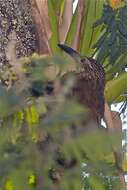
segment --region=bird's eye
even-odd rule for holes
[[[92,69],[92,66],[90,62],[88,62],[89,67]]]

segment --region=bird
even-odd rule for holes
[[[86,106],[90,110],[90,114],[94,121],[97,122],[97,125],[101,126],[101,120],[104,116],[105,99],[104,98],[105,78],[105,72],[103,67],[98,61],[91,57],[81,56],[77,51],[70,47],[64,44],[58,44],[59,48],[71,56],[76,62],[79,65],[76,71],[72,71],[72,72],[76,79],[73,86],[71,90],[71,97],[75,98],[77,102],[78,102],[82,105]]]

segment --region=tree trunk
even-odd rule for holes
[[[18,58],[22,56],[28,56],[32,54],[33,52],[37,52],[38,50],[38,46],[37,37],[34,24],[32,19],[30,3],[29,0],[3,0],[5,1],[0,1],[0,18],[1,22],[0,29],[0,65],[2,65],[5,63],[9,63],[9,61],[8,57],[11,57],[6,50],[8,49],[8,45],[10,44],[10,40],[9,36],[13,33],[15,33],[16,37],[15,54],[17,55],[14,55]]]

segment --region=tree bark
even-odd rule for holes
[[[37,33],[39,45],[39,53],[42,54],[49,54],[51,53],[51,49],[49,44],[49,40],[51,36],[51,31],[49,22],[48,11],[48,7],[47,0],[31,0],[31,4],[32,14],[35,26]]]
[[[118,170],[118,174],[120,185],[120,189],[122,190],[126,190],[126,185],[124,175],[122,168],[123,157],[122,156],[122,122],[118,112],[114,111],[111,111],[107,103],[105,103],[105,110],[104,117],[107,125],[107,129],[109,134],[117,134],[119,139],[118,139],[119,141],[118,146],[113,146],[112,149],[113,147],[113,152],[116,165],[116,166]]]

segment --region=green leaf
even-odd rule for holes
[[[70,139],[70,141],[64,144],[63,148],[66,156],[69,155],[74,155],[79,162],[83,162],[84,159],[85,161],[85,157],[89,160],[91,164],[95,164],[96,165],[96,169],[99,168],[100,168],[101,164],[101,162],[110,163],[114,163],[114,160],[112,152],[112,146],[115,144],[116,147],[118,144],[118,136],[116,135],[109,136],[107,133],[102,133],[98,131],[98,132],[90,134],[88,133],[86,134],[82,132],[82,135],[81,135],[74,139]],[[96,144],[96,146],[93,146],[93,144]],[[103,169],[101,168],[103,171],[104,169],[103,167]],[[95,171],[95,168],[93,168],[94,169]],[[92,167],[91,165],[90,167]]]
[[[81,54],[85,55],[90,56],[93,51],[92,47],[93,45],[97,40],[101,32],[101,28],[100,26],[95,29],[93,26],[95,22],[101,15],[104,1],[100,0],[96,1],[97,0],[89,0],[91,1],[86,1],[85,8],[86,13],[83,19],[82,30],[82,40],[80,46],[80,48]]]
[[[110,80],[112,81],[107,82],[105,89],[105,94],[106,100],[110,103],[114,103],[119,96],[123,96],[121,95],[124,94],[127,90],[127,72],[122,73],[120,76],[117,77],[117,78]]]
[[[55,53],[60,52],[60,47],[59,49],[57,45],[59,42],[59,34],[58,23],[56,14],[54,5],[53,0],[48,0],[48,11],[50,23],[52,34],[50,41],[51,48],[54,54]]]
[[[47,125],[50,126],[54,126],[70,124],[74,122],[82,120],[80,119],[84,117],[85,117],[85,113],[87,116],[87,109],[86,109],[79,104],[73,101],[67,101],[69,102],[64,102],[59,105],[57,105],[56,109],[54,109],[52,113],[47,117],[43,120],[43,124],[47,126]]]
[[[55,12],[60,12],[60,14],[63,14],[65,4],[65,0],[52,0],[53,5],[55,9]]]
[[[106,69],[106,79],[107,81],[113,79],[115,73],[117,73],[121,72],[121,68],[123,68],[127,63],[127,53],[123,54],[117,59],[117,60],[115,64],[111,64],[113,65],[109,67],[111,68]]]
[[[13,184],[11,180],[7,180],[5,186],[5,190],[14,190]]]
[[[92,188],[92,190],[100,190],[98,189],[102,190],[105,190],[104,186],[101,180],[98,178],[94,176],[92,176],[89,178],[89,182]]]
[[[0,117],[5,117],[11,114],[15,111],[19,109],[20,109],[21,105],[22,103],[23,105],[23,97],[18,95],[11,89],[10,88],[7,92],[7,89],[1,85],[0,86]]]
[[[71,24],[70,25],[69,30],[66,37],[65,41],[65,45],[66,44],[70,46],[72,46],[72,45],[75,35],[77,27],[78,15],[78,10],[76,7],[76,10],[72,18]]]
[[[102,32],[102,29],[103,25],[101,25],[95,28],[94,27],[95,26],[92,26],[93,28],[93,33],[91,42],[90,47],[90,52],[93,53],[94,49],[93,50],[93,46],[98,40],[98,39],[100,36]],[[103,9],[104,0],[97,0],[96,3],[96,8],[95,6],[96,11],[95,9],[96,13],[96,18],[94,19],[98,20],[100,17],[102,13]]]

